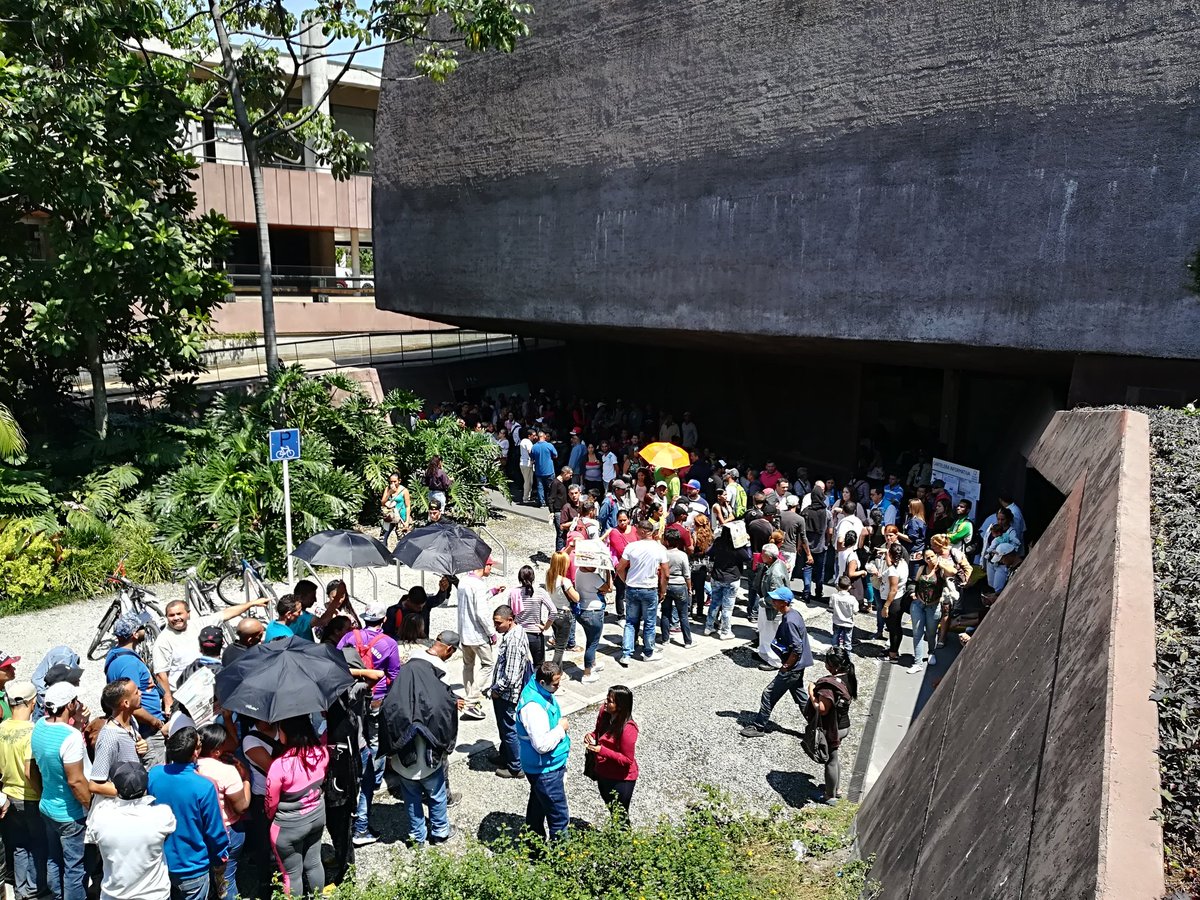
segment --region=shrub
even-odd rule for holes
[[[60,581],[55,570],[63,552],[46,533],[18,520],[12,520],[0,527],[0,615],[7,615],[23,611],[59,591]]]
[[[471,841],[460,854],[433,850],[416,853],[387,880],[374,879],[363,886],[344,884],[335,896],[349,900],[515,900],[537,896],[538,900],[593,900],[599,898],[740,900],[750,897],[802,900],[857,900],[867,892],[866,863],[849,860],[849,828],[856,808],[848,803],[837,808],[813,807],[792,815],[775,810],[762,816],[733,811],[725,798],[713,793],[709,801],[691,807],[680,822],[662,820],[653,827],[629,830],[613,820],[597,828],[572,831],[568,838],[545,847],[521,837],[504,837],[486,846]],[[791,843],[798,840],[805,844],[807,854],[798,860]]]

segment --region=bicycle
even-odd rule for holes
[[[137,647],[137,653],[147,665],[151,665],[154,642],[165,625],[164,613],[157,597],[143,586],[135,584],[125,577],[123,563],[107,579],[108,583],[117,585],[119,589],[103,615],[86,655],[89,660],[97,661],[103,658],[116,642],[111,630],[119,617],[128,612],[136,612],[142,619],[145,625],[146,636]]]
[[[269,601],[266,607],[254,607],[247,614],[268,621],[275,619],[275,602],[278,598],[274,589],[263,574],[264,564],[259,561],[241,559],[233,568],[219,579],[216,585],[218,597],[227,605],[233,606],[251,599],[265,598]]]
[[[217,583],[200,581],[197,568],[192,566],[183,571],[183,585],[186,600],[196,617],[206,617],[215,615],[220,610],[213,596]],[[236,626],[227,620],[220,625],[227,645],[236,641]]]

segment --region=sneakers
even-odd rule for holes
[[[462,796],[461,792],[449,792],[447,800],[447,806],[452,807],[459,803]]]
[[[616,619],[616,624],[620,625],[624,625],[626,622],[626,617],[622,615]]]
[[[506,767],[502,766],[494,770],[494,775],[497,777],[509,779],[513,779],[522,777],[523,772],[514,772]]]
[[[728,639],[733,636],[731,633],[723,632],[716,632],[715,636],[717,640],[724,640]]]
[[[703,633],[706,636],[713,635],[715,631],[713,627],[706,626]]]
[[[777,667],[773,666],[770,664],[765,662],[758,665],[758,669],[761,671],[768,671],[773,672],[777,670]]]
[[[747,738],[764,737],[767,732],[754,723],[741,729],[740,735]]]
[[[606,665],[604,661],[597,659],[593,665],[592,669],[593,673],[603,671]]]
[[[458,834],[458,830],[452,825],[451,825],[446,835],[442,836],[430,835],[427,842],[432,845],[445,843],[455,838]]]
[[[483,710],[482,706],[466,706],[460,715],[462,719],[481,721],[486,719],[486,715]]]
[[[682,645],[684,650],[690,650],[695,649],[696,645],[693,640],[693,642],[689,642]]]
[[[928,660],[928,666],[937,666],[936,656],[931,655]]]
[[[629,657],[625,656],[622,656],[617,659],[619,665],[624,668],[628,668],[629,664]]]
[[[585,674],[581,679],[581,683],[586,684],[590,684],[595,683],[599,681],[599,676],[594,671],[590,674]]]
[[[922,672],[926,666],[923,662],[917,662],[910,667],[906,670],[908,674],[916,674]]]
[[[670,634],[678,634],[682,633],[682,628],[679,626],[674,626],[670,628]]]
[[[379,840],[379,836],[369,831],[363,834],[355,833],[351,841],[355,847],[360,847],[372,844]]]

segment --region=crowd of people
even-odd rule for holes
[[[1000,595],[1024,551],[1024,516],[1009,496],[977,531],[968,498],[951,498],[920,452],[902,475],[868,466],[843,483],[798,469],[790,479],[772,460],[757,468],[736,466],[701,447],[692,416],[649,415],[619,402],[552,410],[544,404],[487,404],[459,411],[493,434],[522,501],[550,509],[545,575],[524,564],[501,587],[490,582],[492,560],[471,572],[441,573],[435,592],[414,586],[395,606],[356,608],[340,579],[323,586],[302,579],[262,617],[260,599],[200,617],[182,600],[167,605],[165,628],[147,654],[145,618],[129,613],[115,623],[97,715],[81,695],[79,657],[68,647],[55,647],[26,679],[17,671],[22,659],[0,652],[0,818],[18,898],[224,898],[269,896],[275,881],[287,895],[314,895],[346,877],[356,849],[379,839],[371,828],[374,798],[385,786],[405,804],[410,845],[439,844],[454,838],[450,760],[461,720],[496,720],[495,776],[528,782],[527,827],[550,840],[563,835],[570,819],[565,781],[572,729],[556,698],[565,678],[594,684],[607,663],[626,668],[694,648],[701,637],[729,640],[738,600],[754,630],[753,649],[770,678],[745,738],[766,734],[777,702],[790,694],[810,728],[824,735],[825,784],[815,799],[832,805],[841,796],[839,749],[857,692],[854,658],[867,644],[885,641],[889,658],[899,661],[905,611],[912,624],[912,672],[920,672],[953,628],[969,640],[970,622]],[[223,703],[233,684],[272,648],[299,653],[307,647],[338,663],[346,681],[320,710],[278,718]],[[633,691],[614,684],[582,739],[586,771],[604,802],[627,821],[639,774]],[[798,600],[830,605],[834,629],[821,676],[805,684],[816,659]],[[383,526],[401,532],[412,525],[410,496],[397,475],[382,498]],[[644,428],[687,450],[686,464],[653,467],[641,457]],[[441,521],[451,481],[436,458],[423,475],[431,494],[430,521]],[[968,585],[985,578],[984,609],[970,613],[956,604]],[[456,604],[456,627],[431,634],[430,612]],[[600,647],[606,622],[621,628],[621,644],[611,656]],[[868,613],[875,629],[855,627]],[[321,857],[326,833],[334,853]]]

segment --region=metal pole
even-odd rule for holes
[[[289,585],[294,585],[294,561],[292,557],[293,547],[292,521],[290,487],[289,461],[285,458],[282,462],[283,466],[283,481],[285,516],[285,526],[288,581]]]

